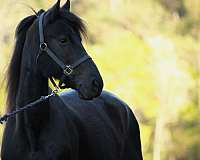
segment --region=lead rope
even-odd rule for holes
[[[10,118],[15,116],[15,115],[20,113],[29,109],[31,109],[36,106],[36,105],[46,101],[51,97],[56,96],[58,94],[59,90],[59,89],[54,80],[52,79],[54,78],[50,78],[50,80],[53,85],[55,89],[53,90],[52,91],[49,95],[45,96],[42,96],[38,99],[26,105],[21,107],[17,107],[14,111],[7,113],[0,117],[0,124],[2,124],[8,120]]]

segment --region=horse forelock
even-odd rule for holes
[[[70,25],[70,26],[74,31],[80,35],[85,38],[87,38],[87,29],[85,25],[83,20],[79,17],[73,13],[65,10],[61,9],[60,14],[61,18],[65,18],[63,19],[66,20],[67,24]]]

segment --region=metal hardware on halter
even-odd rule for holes
[[[40,44],[40,47],[41,51],[46,51],[47,49],[47,44],[44,42]]]
[[[65,70],[64,68],[63,73],[67,76],[71,75],[73,71],[73,69],[70,65],[66,65]]]

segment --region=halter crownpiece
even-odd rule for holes
[[[71,65],[67,65],[62,62],[54,53],[48,46],[48,45],[45,41],[43,25],[43,21],[45,13],[44,11],[39,17],[39,33],[40,47],[40,51],[39,55],[44,52],[46,52],[49,57],[51,57],[52,61],[53,59],[59,67],[63,70],[63,74],[66,76],[68,76],[72,74],[74,69],[80,65],[81,64],[90,59],[92,58],[88,55],[87,54],[85,55],[81,58],[72,64]]]

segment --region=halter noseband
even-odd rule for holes
[[[63,74],[67,76],[71,75],[74,69],[84,62],[92,58],[88,55],[87,54],[85,55],[81,58],[72,64],[71,65],[67,65],[62,62],[54,53],[48,46],[46,42],[45,41],[44,35],[43,22],[44,17],[45,13],[44,11],[39,17],[39,33],[40,47],[40,51],[39,55],[44,52],[46,52],[49,57],[51,57],[52,61],[53,59],[59,67],[63,70]]]

